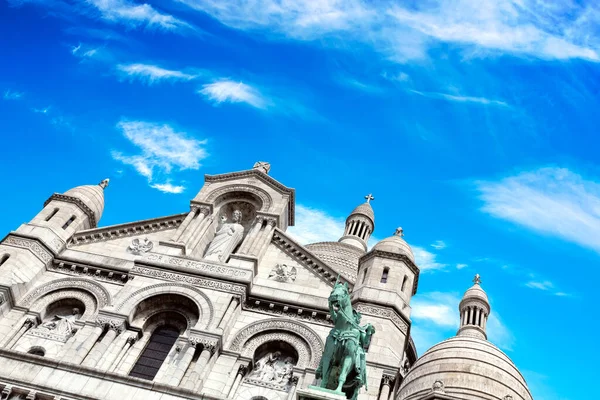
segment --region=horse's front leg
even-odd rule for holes
[[[341,392],[344,384],[349,373],[353,363],[352,356],[348,355],[345,355],[341,364],[340,376],[339,374],[338,385],[336,391]]]

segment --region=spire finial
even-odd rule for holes
[[[254,164],[253,169],[256,169],[266,174],[268,174],[270,170],[271,166],[270,163],[262,161],[258,161]]]
[[[99,185],[102,189],[106,189],[104,188],[108,187],[109,183],[109,179],[107,178],[103,180],[99,183]]]
[[[479,274],[476,274],[473,280],[473,283],[477,285],[480,285],[481,283],[481,279]]]
[[[398,227],[395,232],[394,235],[397,236],[403,237],[404,236],[403,229],[402,227]]]
[[[366,202],[366,203],[370,203],[370,201],[375,199],[371,193],[369,193],[369,194],[365,196]]]

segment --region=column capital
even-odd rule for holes
[[[386,374],[385,373],[382,377],[382,381],[383,385],[391,386],[392,382],[394,381],[394,377],[390,375]]]
[[[34,317],[30,317],[25,320],[23,324],[26,328],[27,329],[37,326],[37,319]]]
[[[137,340],[137,335],[131,335],[126,339],[126,343],[128,343],[131,347]]]
[[[267,217],[266,219],[267,223],[268,226],[275,227],[277,225],[277,221],[276,219],[271,217]]]
[[[201,345],[203,350],[208,349],[211,353],[212,356],[218,347],[219,342],[217,338],[212,337],[200,336],[196,335],[191,337],[190,337],[189,341],[191,342],[189,343],[195,342],[194,347],[198,345],[199,344]]]
[[[255,223],[259,223],[262,224],[264,222],[265,218],[265,217],[261,215],[257,215],[255,218]]]
[[[103,316],[99,316],[96,320],[97,325],[103,329],[114,330],[118,334],[125,330],[125,320],[111,319]]]
[[[240,365],[238,369],[238,375],[242,375],[240,376],[244,377],[248,371],[248,366],[246,365]]]

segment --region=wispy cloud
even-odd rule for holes
[[[147,3],[139,4],[125,0],[87,0],[88,4],[93,5],[100,13],[101,18],[107,21],[123,24],[132,28],[142,27],[159,29],[173,31],[189,27],[189,24],[171,15],[160,12]]]
[[[560,291],[555,287],[554,283],[548,280],[531,280],[527,282],[526,281],[525,286],[533,289],[540,290],[553,295],[560,297],[569,297],[571,296],[567,293]]]
[[[416,264],[417,264],[422,272],[431,272],[437,270],[441,270],[447,267],[447,264],[438,262],[436,254],[428,251],[425,248],[413,245],[411,246],[415,259]]]
[[[436,325],[448,328],[458,329],[459,325],[459,317],[458,306],[460,299],[456,293],[447,293],[433,292],[417,296],[411,301],[412,311],[412,318],[419,320],[425,320],[431,322]]]
[[[35,107],[31,109],[34,113],[48,114],[50,112],[51,108],[51,106],[48,106],[44,108],[35,108]]]
[[[210,101],[216,104],[220,104],[225,102],[234,103],[245,103],[260,109],[266,109],[271,102],[263,96],[256,88],[242,82],[238,82],[228,79],[221,79],[209,84],[205,84],[198,92],[204,96]]]
[[[506,220],[543,234],[560,238],[600,253],[600,184],[594,180],[586,179],[580,175],[565,168],[547,167],[511,176],[495,181],[476,181],[475,184],[480,198],[483,202],[482,211],[495,217]]]
[[[333,42],[337,47],[341,43],[354,50],[356,43],[372,47],[389,58],[399,61],[423,58],[441,43],[450,43],[463,49],[466,55],[483,56],[490,54],[508,54],[555,60],[578,58],[595,62],[600,61],[598,53],[600,43],[594,23],[590,22],[591,16],[598,15],[598,6],[594,3],[565,2],[548,4],[543,0],[453,0],[449,1],[437,0],[413,3],[404,7],[393,1],[372,2],[364,0],[352,0],[348,1],[330,0],[319,1],[303,0],[284,2],[276,0],[261,0],[250,2],[239,0],[224,2],[217,0],[180,0],[191,7],[207,13],[227,25],[238,29],[255,31],[261,30],[268,35],[327,44]]]
[[[141,175],[148,179],[150,186],[158,190],[169,193],[182,193],[186,187],[170,184],[169,180],[165,183],[155,183],[156,175],[167,176],[172,173],[173,169],[185,170],[189,169],[196,170],[200,168],[200,161],[209,156],[204,147],[207,141],[192,138],[184,132],[176,132],[170,125],[160,124],[144,121],[133,121],[123,120],[117,124],[117,127],[128,140],[141,151],[141,154],[133,155],[125,155],[120,151],[113,150],[111,154],[114,159],[132,167]]]
[[[5,90],[3,96],[4,100],[18,100],[22,98],[24,94],[23,92],[14,91],[10,90]]]
[[[370,94],[379,94],[383,93],[383,88],[373,84],[365,82],[349,76],[338,76],[337,80],[341,85],[355,89]]]
[[[476,97],[459,95],[455,95],[446,93],[434,92],[425,92],[414,90],[408,90],[409,93],[411,93],[430,98],[462,103],[473,103],[485,105],[490,105],[506,107],[509,105],[506,102],[498,100],[481,97]]]
[[[137,79],[148,84],[152,84],[161,81],[188,81],[197,78],[197,75],[190,74],[177,70],[170,70],[162,68],[156,65],[136,63],[132,64],[120,64],[115,66],[120,76],[132,79],[130,80]]]
[[[468,266],[468,264],[461,263],[457,263],[459,264],[456,264],[456,268],[460,270],[461,269],[467,268]]]
[[[436,241],[430,245],[432,247],[437,250],[445,249],[447,246],[445,242],[441,240],[438,240]]]
[[[72,46],[71,49],[71,53],[76,57],[85,59],[86,58],[92,58],[98,54],[99,48],[97,47],[92,47],[85,44],[80,43],[79,42],[77,46]]]

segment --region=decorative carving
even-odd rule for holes
[[[144,238],[141,242],[139,238],[135,238],[128,247],[127,250],[130,253],[136,255],[140,255],[148,252],[153,248],[153,244],[148,238]]]
[[[205,260],[216,261],[225,263],[233,251],[243,238],[244,228],[240,223],[242,219],[242,213],[238,208],[232,212],[231,222],[227,222],[227,218],[223,216],[221,220],[222,224],[217,231],[204,256]]]
[[[245,376],[248,370],[248,367],[245,365],[240,365],[238,369],[238,374],[242,376],[242,377]]]
[[[326,325],[332,325],[329,314],[321,311],[300,309],[300,308],[277,303],[267,302],[253,299],[249,299],[243,306],[244,309],[276,316],[284,316],[288,318]]]
[[[124,274],[119,271],[112,271],[86,265],[73,264],[73,263],[67,261],[55,260],[49,267],[50,270],[61,273],[73,276],[85,276],[93,278],[95,280],[105,281],[110,283],[123,285],[131,278],[128,274]]]
[[[370,315],[387,318],[391,320],[402,332],[407,333],[408,325],[393,309],[376,306],[364,303],[357,303],[356,306],[356,310],[361,313],[366,315]]]
[[[445,389],[444,384],[442,380],[437,380],[433,383],[431,391],[433,392],[440,393],[445,393]]]
[[[509,394],[510,395],[506,395],[503,399],[504,400],[513,400],[513,397]]]
[[[278,351],[268,353],[257,361],[254,368],[245,380],[245,382],[256,385],[269,387],[275,389],[287,391],[290,385],[293,372],[294,358],[287,356]]]
[[[382,377],[382,383],[383,385],[392,386],[393,380],[394,382],[394,377],[386,374],[385,373]]]
[[[44,203],[44,207],[54,200],[71,203],[76,205],[87,215],[91,227],[96,227],[97,223],[95,214],[91,208],[84,203],[81,199],[68,195],[55,193]]]
[[[291,267],[286,264],[278,264],[274,266],[269,275],[269,278],[273,279],[280,282],[295,282],[297,274],[297,270],[295,266],[291,266]]]
[[[324,346],[319,336],[309,328],[299,323],[285,319],[268,319],[251,324],[241,330],[231,342],[230,349],[232,351],[240,352],[250,338],[261,332],[266,332],[274,330],[291,332],[303,338],[307,343],[310,349],[310,360],[308,366],[315,369],[318,366],[320,357],[323,352]]]
[[[80,245],[90,243],[105,241],[117,238],[133,236],[177,228],[181,224],[187,213],[165,217],[125,224],[104,228],[94,229],[76,233],[70,242],[71,245]]]
[[[51,252],[45,249],[37,240],[9,235],[1,244],[8,245],[14,247],[26,249],[30,251],[39,259],[45,264],[51,261],[53,257]]]
[[[125,320],[112,319],[108,317],[104,316],[99,316],[96,321],[97,324],[104,329],[114,330],[119,334],[125,330]]]
[[[360,326],[361,314],[353,310],[350,300],[350,295],[347,284],[336,283],[328,299],[331,317],[335,325],[327,337],[325,348],[320,364],[315,373],[317,379],[322,378],[320,387],[334,390],[338,393],[343,394],[349,399],[356,400],[360,389],[367,383],[365,351],[369,346],[372,336],[375,332],[375,328],[370,324]]]
[[[69,278],[65,278],[50,282],[37,288],[31,292],[21,301],[20,305],[27,307],[36,299],[47,293],[65,288],[72,289],[79,288],[90,292],[97,300],[99,308],[105,307],[105,306],[110,304],[110,295],[107,290],[100,285],[88,279]]]
[[[253,165],[253,169],[257,170],[266,174],[268,174],[271,168],[271,167],[270,163],[262,161],[258,161]]]
[[[254,186],[241,184],[235,184],[231,185],[225,186],[214,191],[209,194],[205,201],[209,203],[213,203],[220,197],[228,193],[240,192],[244,192],[251,193],[260,200],[260,211],[268,212],[271,207],[272,202],[272,198],[267,192],[260,188]],[[209,179],[208,175],[205,180]]]
[[[0,293],[0,305],[4,304],[6,302],[6,298],[4,293]]]
[[[134,344],[137,340],[137,335],[131,335],[126,339],[126,343],[130,345],[131,346],[135,345]]]
[[[196,287],[175,283],[161,283],[142,288],[131,294],[123,301],[115,307],[115,311],[119,311],[126,305],[138,304],[142,300],[152,296],[158,295],[162,293],[175,294],[180,294],[193,300],[197,305],[201,313],[200,318],[202,321],[206,321],[205,327],[209,327],[212,323],[214,312],[214,308],[210,299],[208,296]],[[188,321],[188,326],[191,327],[191,323],[187,317]],[[186,293],[186,291],[191,291],[192,293]],[[135,298],[135,302],[131,300]]]
[[[215,275],[222,275],[230,277],[246,278],[250,276],[250,272],[241,269],[215,264],[200,262],[184,258],[151,253],[145,257],[140,262],[146,261],[188,268]]]
[[[240,294],[243,299],[245,299],[246,293],[246,286],[218,281],[202,278],[193,277],[185,275],[137,266],[134,266],[131,270],[132,273],[136,273],[140,275],[148,276],[167,280],[183,282],[191,285],[204,287],[225,292]],[[203,264],[207,267],[211,265]]]
[[[204,348],[202,349],[206,349],[210,350],[211,354],[214,353],[215,350],[218,346],[218,339],[210,337],[200,336],[193,336],[189,338],[190,342],[190,343],[195,342],[194,347],[198,345],[199,344]]]
[[[253,357],[258,348],[265,343],[278,341],[287,343],[295,349],[298,355],[297,365],[303,368],[307,366],[310,366],[312,354],[310,346],[304,339],[294,334],[286,332],[274,332],[270,333],[256,335],[246,342],[241,352],[242,355],[248,357]]]
[[[81,317],[80,312],[78,308],[73,308],[72,313],[68,315],[57,315],[53,316],[50,320],[42,323],[37,329],[51,331],[59,335],[72,335],[74,328],[74,322]]]
[[[34,318],[28,318],[24,321],[23,326],[25,326],[26,330],[36,326],[37,324],[37,320]]]

